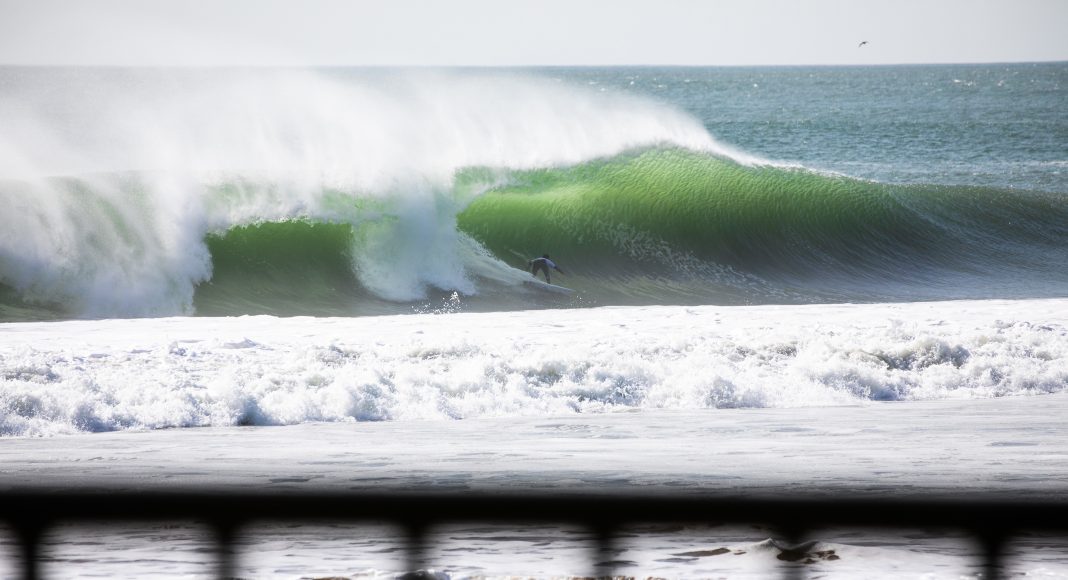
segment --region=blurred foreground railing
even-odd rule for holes
[[[654,523],[726,525],[731,524],[760,524],[776,530],[783,538],[797,543],[814,530],[838,527],[961,529],[978,541],[983,555],[984,580],[1000,577],[1002,549],[1008,539],[1021,532],[1068,532],[1068,503],[1051,503],[971,500],[967,501],[826,499],[778,499],[604,495],[570,495],[566,496],[493,494],[443,495],[403,493],[375,494],[292,494],[201,492],[73,493],[16,492],[0,494],[0,520],[11,526],[21,547],[22,577],[28,580],[40,579],[39,544],[44,532],[59,523],[180,520],[200,521],[215,531],[219,578],[234,578],[233,544],[240,527],[253,521],[308,522],[392,522],[404,527],[408,542],[407,570],[425,569],[424,555],[430,526],[446,523],[549,523],[582,525],[594,533],[597,540],[597,575],[610,577],[614,533],[624,525]],[[805,572],[800,565],[783,565],[783,578],[801,578]]]

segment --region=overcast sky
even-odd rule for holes
[[[608,65],[641,64],[708,65],[793,64],[858,64],[1037,61],[1068,60],[1068,0],[379,0],[0,0],[0,64],[53,65]]]

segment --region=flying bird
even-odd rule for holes
[[[858,48],[862,47],[867,44],[868,44],[868,41],[864,40],[866,41],[862,41],[858,44]]]

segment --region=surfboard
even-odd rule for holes
[[[538,290],[562,294],[572,294],[575,290],[561,286],[551,284],[535,279],[524,281],[524,285]]]

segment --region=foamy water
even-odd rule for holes
[[[42,490],[96,489],[157,490],[202,486],[238,492],[249,489],[273,493],[414,491],[463,494],[467,492],[713,494],[779,497],[783,494],[890,499],[901,497],[976,499],[990,496],[1043,501],[1063,500],[1068,473],[1068,439],[1062,435],[1068,393],[989,399],[886,402],[838,407],[672,410],[546,416],[302,424],[290,426],[126,431],[47,438],[6,438],[0,442],[0,490],[28,486]],[[188,521],[144,525],[62,526],[48,533],[43,553],[45,571],[54,576],[70,578],[210,577],[214,569],[206,529]],[[266,520],[242,529],[237,541],[238,573],[245,577],[281,579],[315,577],[392,578],[404,571],[403,534],[388,526],[325,525],[283,526]],[[594,560],[588,531],[558,526],[464,525],[438,525],[428,531],[428,564],[444,578],[564,577],[590,574]],[[778,557],[789,543],[767,528],[637,526],[625,530],[619,542],[617,573],[670,578],[765,578],[784,566]],[[812,563],[799,565],[809,573],[831,578],[979,578],[979,548],[971,538],[951,530],[869,530],[821,529],[807,536]],[[1012,539],[1004,561],[1009,571],[1040,577],[1068,578],[1064,538],[1027,534]],[[3,558],[5,543],[0,530],[0,577],[12,575],[13,560]]]
[[[1050,300],[774,307],[640,307],[341,319],[255,317],[80,321],[9,324],[0,327],[0,355],[5,385],[0,394],[0,434],[22,436],[174,427],[295,424],[310,421],[370,421],[582,414],[648,409],[765,408],[868,404],[879,401],[966,399],[1056,393],[1068,387],[1068,302]]]

